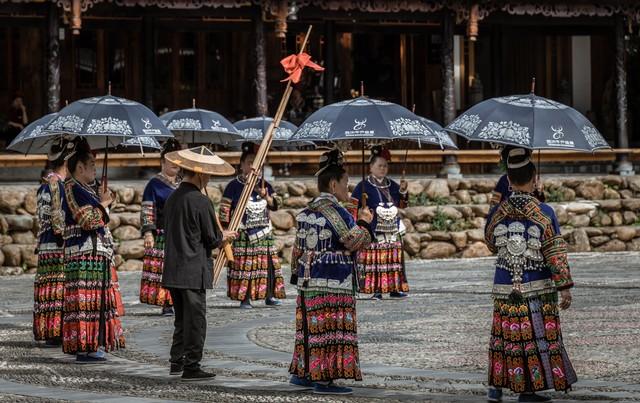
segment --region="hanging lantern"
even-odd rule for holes
[[[73,35],[79,35],[82,24],[81,12],[82,14],[81,0],[72,0],[72,12],[71,27]]]
[[[473,4],[471,7],[469,17],[467,28],[467,34],[470,41],[477,41],[478,32],[479,8],[478,4]]]
[[[281,0],[278,4],[276,10],[271,11],[275,16],[275,31],[276,37],[282,39],[286,38],[287,28],[287,20],[289,9],[287,0]]]

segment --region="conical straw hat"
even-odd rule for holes
[[[207,174],[217,176],[230,176],[234,174],[235,170],[231,165],[215,154],[205,146],[202,146],[189,149],[174,151],[166,154],[165,157],[168,161],[177,165],[182,168],[193,172]]]

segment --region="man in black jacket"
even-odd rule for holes
[[[174,303],[175,315],[173,341],[170,353],[171,375],[182,375],[183,380],[204,380],[212,378],[216,375],[203,371],[200,367],[206,334],[206,290],[213,287],[213,268],[211,255],[212,249],[221,247],[223,243],[232,241],[237,234],[219,229],[213,206],[209,199],[201,191],[205,189],[211,174],[228,175],[233,173],[232,167],[205,148],[201,148],[199,153],[189,150],[181,150],[167,154],[166,158],[183,168],[184,178],[178,189],[173,192],[165,204],[165,231],[166,237],[164,251],[165,255],[162,284],[170,291]],[[204,150],[211,155],[204,155]]]

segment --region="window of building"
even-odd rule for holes
[[[107,69],[107,81],[110,82],[113,88],[125,88],[126,84],[127,45],[128,47],[127,37],[122,32],[110,31],[107,35],[108,40]]]
[[[155,57],[154,80],[154,86],[159,89],[168,89],[171,85],[171,71],[173,50],[172,43],[172,33],[164,31],[159,31],[156,36]]]
[[[195,89],[196,85],[197,70],[196,55],[196,34],[192,32],[185,32],[180,35],[180,46],[178,51],[180,71],[180,90],[189,91]]]
[[[96,53],[97,45],[97,35],[95,31],[81,30],[79,36],[74,37],[75,41],[75,69],[76,83],[78,88],[93,88],[97,87],[97,57]]]

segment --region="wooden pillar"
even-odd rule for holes
[[[616,118],[617,144],[618,148],[629,148],[628,127],[627,85],[627,74],[626,55],[624,33],[625,25],[624,16],[616,15],[615,34],[616,58],[615,57],[616,91],[616,98],[617,114]],[[627,154],[617,154],[617,170],[620,175],[633,175],[633,164],[630,162]]]
[[[254,18],[254,49],[255,71],[255,92],[256,102],[255,107],[257,116],[268,116],[267,85],[266,63],[265,48],[265,44],[264,23],[262,17],[262,8],[260,7]]]
[[[60,63],[59,28],[59,15],[58,6],[54,3],[50,3],[49,7],[48,16],[47,61],[47,109],[49,113],[57,112],[60,107],[61,88],[60,83]]]
[[[444,126],[450,123],[456,118],[454,67],[454,16],[448,9],[443,14],[442,62],[443,102],[443,114]],[[457,178],[461,177],[459,164],[455,155],[451,155],[443,157],[443,166],[440,172],[439,176],[449,178]],[[455,140],[456,140],[456,135],[450,135]]]
[[[324,104],[327,105],[334,102],[334,91],[335,69],[336,38],[335,31],[335,23],[331,20],[326,20],[324,28],[324,39],[325,37],[324,46],[324,61],[325,59],[324,68]]]
[[[154,36],[153,17],[146,15],[143,18],[143,41],[144,45],[143,56],[143,96],[144,104],[152,110],[155,111],[153,99],[154,85],[155,43]]]

